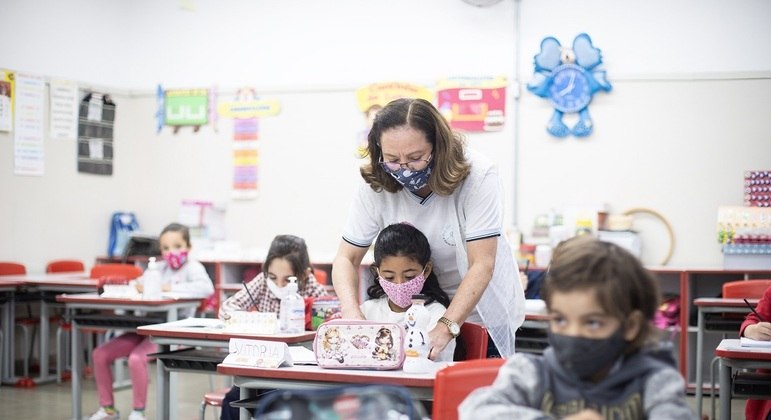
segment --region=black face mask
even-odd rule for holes
[[[562,335],[549,332],[548,337],[549,344],[554,350],[555,356],[563,368],[567,371],[575,374],[581,379],[586,379],[617,361],[622,354],[627,344],[621,326],[611,335],[607,338],[597,339]]]

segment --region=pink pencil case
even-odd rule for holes
[[[399,369],[402,365],[405,357],[403,349],[403,345],[405,334],[403,327],[395,323],[359,320],[334,319],[321,324],[318,328],[313,346],[319,368],[330,368],[389,370]]]

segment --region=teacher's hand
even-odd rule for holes
[[[429,357],[430,360],[434,361],[438,358],[440,353],[444,350],[447,345],[453,338],[448,329],[443,323],[438,323],[429,333],[430,348]]]
[[[360,309],[360,308],[357,307],[346,310],[346,308],[341,308],[341,317],[344,319],[362,320],[366,320],[366,319]]]

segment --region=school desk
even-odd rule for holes
[[[178,311],[188,309],[195,309],[200,303],[202,299],[184,298],[177,299],[171,298],[164,298],[156,300],[103,298],[96,294],[86,294],[68,295],[57,295],[57,302],[64,303],[66,309],[73,314],[72,323],[71,353],[72,385],[72,419],[80,419],[82,414],[81,409],[81,354],[79,328],[87,326],[123,330],[134,330],[138,327],[143,325],[161,322],[170,322],[178,319]],[[81,312],[95,310],[125,311],[129,313],[137,311],[161,314],[159,318],[144,316],[122,315],[107,315],[103,314],[93,315],[85,314]]]
[[[719,399],[720,405],[720,414],[719,418],[722,420],[730,420],[731,416],[731,404],[733,385],[732,369],[767,369],[771,368],[771,348],[763,347],[741,347],[739,339],[723,339],[715,351],[716,356],[719,357],[720,364],[719,371],[719,375],[720,395]]]
[[[296,365],[292,367],[266,368],[249,367],[224,364],[219,364],[216,371],[221,374],[234,376],[234,385],[241,387],[240,395],[242,400],[248,398],[250,389],[320,389],[353,384],[376,384],[397,385],[405,387],[415,399],[426,400],[432,400],[436,370],[423,374],[406,373],[401,370],[364,370],[342,369],[326,369],[313,365]],[[242,409],[240,418],[244,420],[249,418],[246,410]],[[436,363],[437,370],[448,363]]]
[[[136,333],[150,337],[151,341],[159,345],[160,349],[156,359],[157,379],[156,389],[158,418],[174,419],[176,417],[169,402],[173,399],[172,395],[174,386],[171,375],[173,371],[191,371],[201,373],[216,373],[216,366],[225,358],[230,338],[240,338],[273,341],[281,341],[289,344],[310,343],[315,337],[315,331],[307,331],[300,333],[282,333],[266,335],[237,332],[230,332],[221,327],[222,321],[209,318],[190,318],[182,320],[138,327]],[[195,347],[226,349],[223,352],[196,350]],[[171,346],[188,346],[194,348],[177,351],[171,351]]]
[[[51,274],[35,274],[3,276],[2,281],[16,284],[16,291],[11,300],[4,309],[3,317],[4,353],[2,383],[15,384],[21,379],[15,376],[15,343],[14,330],[16,315],[14,302],[23,297],[40,301],[40,312],[39,316],[40,332],[39,361],[40,365],[39,376],[33,380],[36,384],[55,380],[57,376],[49,374],[50,324],[49,311],[50,307],[49,302],[55,294],[69,292],[94,292],[97,288],[97,280],[87,278],[86,273],[55,273]]]
[[[698,310],[696,357],[696,385],[695,390],[697,415],[700,419],[702,414],[703,388],[703,372],[702,365],[704,349],[703,348],[704,335],[706,326],[705,318],[705,314],[710,313],[747,313],[751,311],[742,299],[718,298],[699,298],[694,300],[694,304]],[[747,299],[754,307],[757,303],[758,299]],[[736,336],[738,336],[738,326],[735,331]]]

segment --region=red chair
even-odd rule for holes
[[[141,276],[143,272],[141,268],[134,265],[113,263],[108,263],[104,264],[95,264],[90,271],[90,278],[100,279],[103,278],[122,278],[127,280],[131,280]]]
[[[478,388],[492,384],[505,360],[500,358],[492,358],[463,361],[451,364],[437,372],[434,384],[433,396],[432,419],[437,420],[456,420],[458,416],[457,410],[460,403],[473,391]]]
[[[26,275],[26,268],[23,264],[12,262],[0,262],[0,275]]]
[[[767,288],[771,287],[771,280],[763,279],[754,279],[752,280],[744,280],[732,281],[724,283],[722,289],[724,299],[725,298],[744,298],[751,299],[749,298],[760,299]]]
[[[461,327],[455,354],[455,360],[467,360],[484,359],[487,357],[488,343],[488,334],[487,329],[483,325],[470,322],[465,322]]]
[[[218,390],[205,393],[201,403],[200,412],[200,419],[205,420],[205,412],[207,406],[222,407],[225,396],[230,391],[230,387],[226,387]]]
[[[46,273],[76,272],[85,272],[85,268],[84,263],[78,260],[56,260],[48,262],[46,269]]]

